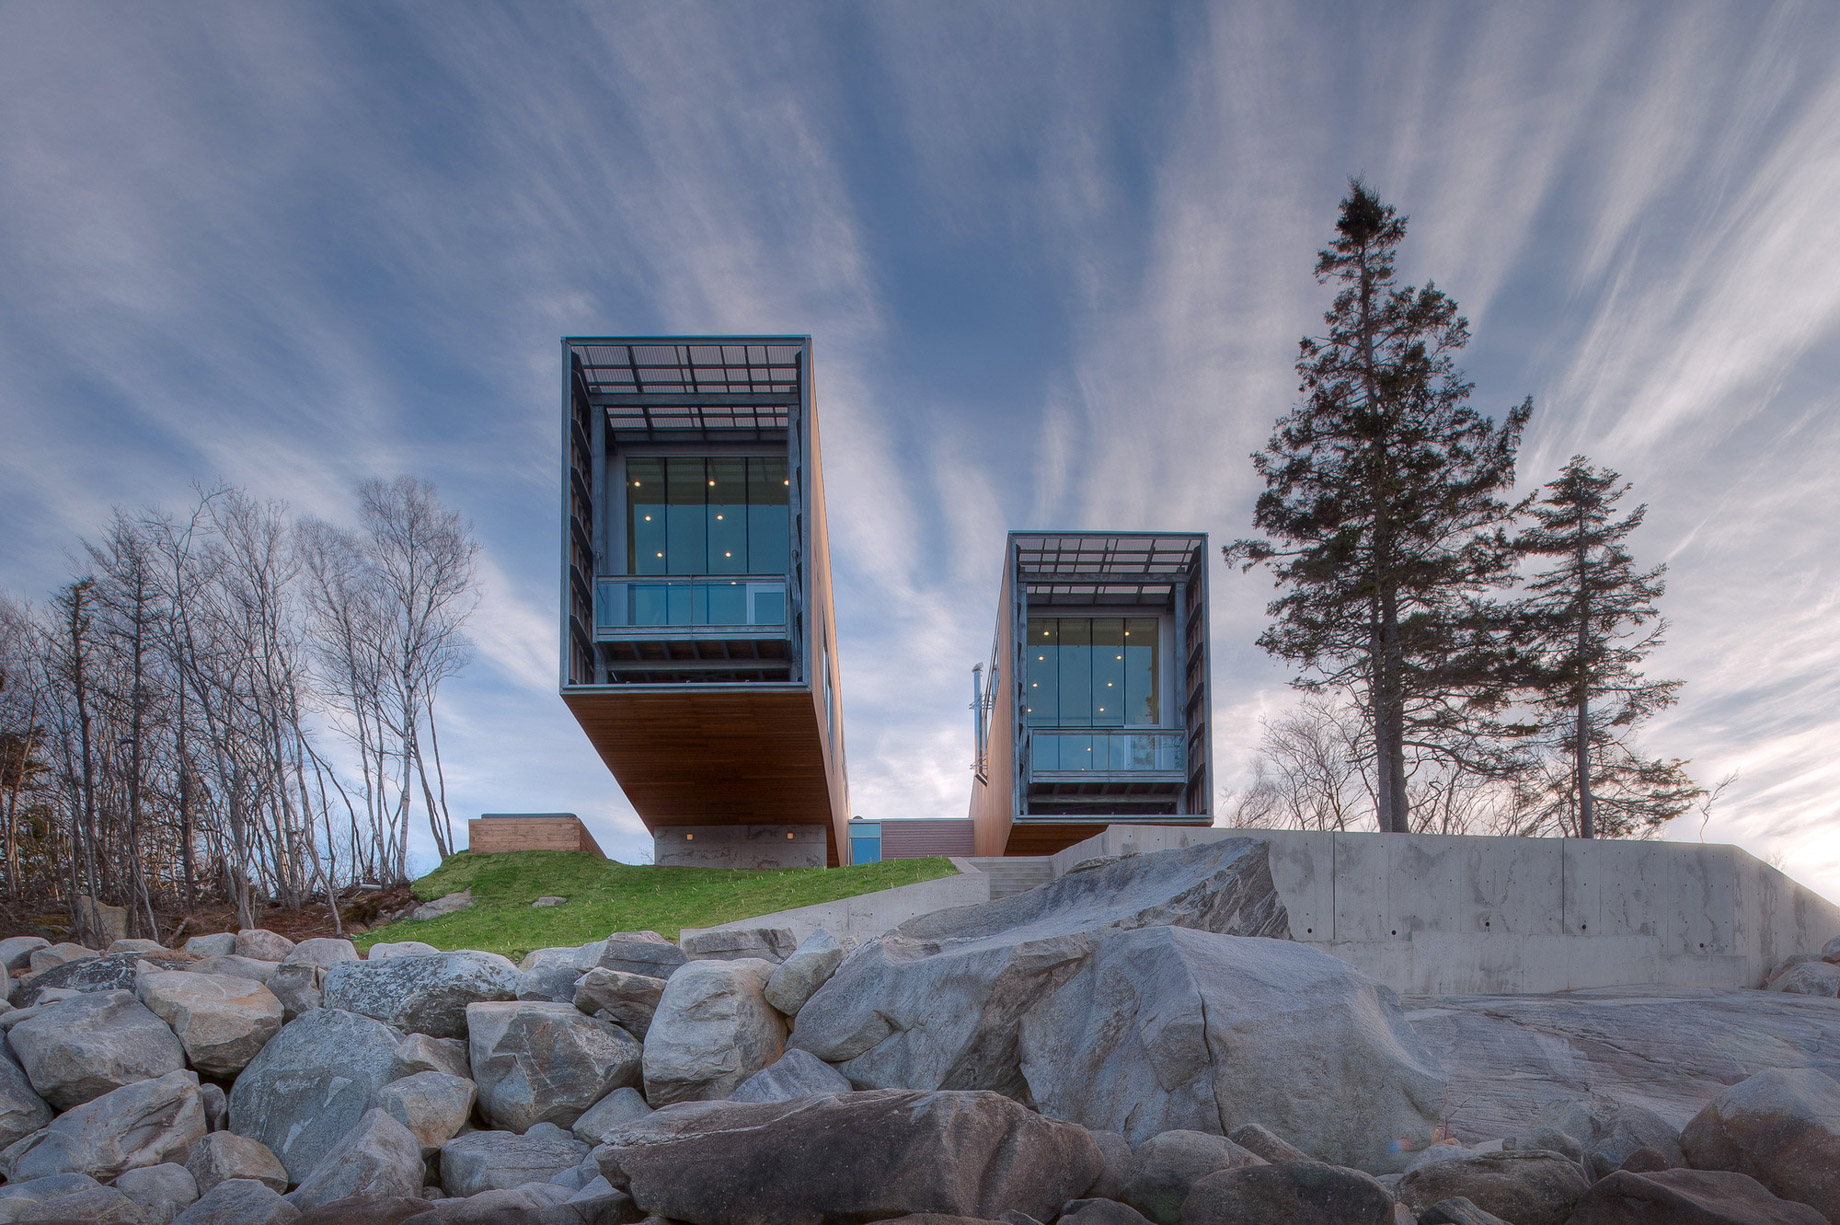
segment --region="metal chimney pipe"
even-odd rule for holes
[[[974,758],[973,769],[975,773],[983,773],[985,741],[982,664],[972,666],[973,695],[972,708],[974,712]]]

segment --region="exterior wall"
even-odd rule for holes
[[[545,814],[525,816],[512,815],[486,816],[468,821],[468,849],[475,853],[495,853],[530,850],[586,852],[605,859],[604,853],[579,819],[571,814]]]
[[[1016,738],[1019,716],[1015,667],[1018,654],[1014,638],[1014,545],[1006,546],[991,669],[985,680],[994,696],[986,732],[985,773],[973,777],[970,815],[974,828],[975,854],[982,856],[1004,855],[1016,806]]]
[[[1535,993],[1635,984],[1753,987],[1790,952],[1817,951],[1840,930],[1840,908],[1734,846],[1658,842],[1339,833],[1248,829],[1116,826],[1053,857],[1054,875],[1094,856],[1147,852],[1240,835],[1269,843],[1273,878],[1289,912],[1293,938],[1326,950],[1402,994]]]
[[[881,852],[884,859],[942,856],[971,856],[975,846],[975,827],[970,819],[892,819],[881,822]]]
[[[861,942],[878,937],[908,919],[939,910],[986,901],[990,898],[990,878],[963,858],[952,859],[960,874],[824,903],[781,911],[708,928],[684,928],[680,935],[687,936],[701,931],[763,927],[788,927],[800,941],[820,927],[841,938]]]
[[[654,831],[654,865],[664,867],[688,867],[770,869],[824,867],[827,861],[826,827],[806,824],[802,825],[710,825],[661,827]]]
[[[805,654],[810,695],[820,736],[831,831],[829,861],[833,866],[850,863],[847,827],[850,817],[843,732],[841,674],[834,613],[827,519],[813,377],[808,344],[804,388],[806,403],[804,436],[807,452],[801,463],[809,511],[805,552],[809,569],[808,602],[807,631]],[[828,722],[824,692],[826,677],[814,674],[814,661],[818,660],[817,633],[821,625],[828,648],[823,654],[831,695]]]

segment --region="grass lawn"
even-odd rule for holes
[[[498,952],[516,961],[535,948],[583,944],[617,931],[649,929],[676,940],[682,927],[705,927],[779,910],[824,902],[951,875],[955,871],[947,858],[896,859],[856,867],[773,870],[735,870],[628,865],[578,852],[525,851],[479,855],[460,851],[412,886],[417,897],[428,900],[471,887],[473,900],[470,908],[426,921],[401,920],[374,928],[354,937],[361,951],[380,941],[420,940],[443,950],[476,949]],[[544,895],[568,897],[566,905],[533,909],[531,902]]]

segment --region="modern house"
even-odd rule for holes
[[[978,856],[1050,854],[1091,836],[1110,824],[1207,825],[1211,823],[1210,708],[1205,534],[1111,532],[1030,532],[1009,534],[991,658],[974,673],[975,753],[971,812]]]
[[[654,837],[657,864],[750,867],[835,865],[849,862],[848,802],[825,510],[809,336],[565,338],[562,343],[563,514],[561,695]]]

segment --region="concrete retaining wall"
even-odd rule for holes
[[[790,909],[707,928],[685,928],[680,935],[690,935],[701,931],[761,927],[783,927],[791,929],[799,940],[821,927],[838,936],[861,942],[880,935],[908,919],[942,909],[990,900],[990,878],[962,858],[953,857],[951,861],[959,871],[956,875],[799,908]]]
[[[661,827],[654,831],[654,866],[734,869],[773,869],[823,867],[827,864],[826,826],[809,824],[780,824],[772,825],[718,825]]]
[[[1770,968],[1791,953],[1817,950],[1840,931],[1840,908],[1734,846],[1659,842],[1380,834],[1119,825],[1050,857],[1056,877],[1085,858],[1174,848],[1239,835],[1268,842],[1274,881],[1289,912],[1293,938],[1328,951],[1402,994],[1529,993],[1636,984],[1756,987]]]

